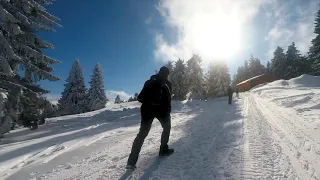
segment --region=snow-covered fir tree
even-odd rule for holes
[[[165,65],[169,70],[169,74],[168,79],[170,82],[172,78],[171,79],[171,74],[173,70],[174,66],[174,63],[172,61],[168,61]]]
[[[119,95],[117,95],[115,99],[115,102],[113,103],[118,104],[122,102],[122,101]]]
[[[320,9],[317,13],[317,16],[315,20],[315,28],[314,32],[316,35],[316,37],[312,40],[312,44],[309,51],[309,60],[311,61],[310,65],[311,63],[312,74],[319,76],[320,76]]]
[[[248,60],[245,60],[243,68],[243,79],[245,80],[250,78],[250,73]]]
[[[266,68],[261,63],[259,59],[252,56],[251,57],[249,60],[249,65],[248,69],[249,73],[247,74],[249,74],[247,79],[260,75],[265,74],[266,72]]]
[[[203,99],[205,95],[204,87],[203,86],[204,82],[203,75],[203,70],[201,67],[201,63],[202,61],[199,55],[193,55],[191,59],[187,61],[187,85],[188,89],[191,94],[191,98],[199,99]]]
[[[246,80],[244,76],[244,68],[245,67],[242,66],[238,67],[236,75],[236,84],[237,84],[245,80]]]
[[[83,76],[82,71],[79,60],[76,60],[73,65],[69,73],[69,75],[66,81],[65,88],[63,92],[61,97],[58,102],[59,109],[62,115],[75,114],[83,113],[86,112],[86,90]]]
[[[297,49],[294,42],[289,46],[288,45],[288,49],[286,53],[286,66],[284,78],[286,79],[290,79],[302,75],[304,70],[303,69],[305,65],[306,61],[303,61],[303,59],[300,53]]]
[[[216,62],[210,65],[209,70],[209,75],[207,85],[208,92],[207,93],[208,97],[219,97],[223,96],[227,94],[227,90],[230,85],[231,85],[231,81],[229,71],[229,69],[226,63],[221,61],[220,62]]]
[[[267,75],[271,75],[272,74],[271,65],[269,61],[267,62],[266,73]]]
[[[215,94],[215,87],[216,89],[215,79],[217,76],[217,70],[218,66],[217,63],[210,63],[206,77],[206,94],[208,98],[213,98]]]
[[[102,74],[102,69],[99,63],[94,67],[93,74],[89,83],[90,85],[90,87],[88,91],[87,104],[87,109],[91,111],[98,110],[104,108],[107,101],[107,98],[105,94],[104,85]]]
[[[178,100],[183,100],[185,99],[188,92],[187,86],[186,71],[186,65],[185,65],[183,60],[179,59],[175,64],[175,66],[172,71],[171,76],[172,89],[173,99]]]
[[[1,44],[0,45],[0,56],[1,60],[0,67],[0,72],[9,76],[13,76],[16,73],[18,66],[22,66],[25,70],[26,80],[30,82],[34,77],[34,80],[46,79],[51,80],[58,80],[58,78],[50,74],[53,69],[48,65],[60,62],[43,54],[41,49],[53,49],[52,45],[36,36],[35,32],[43,30],[44,31],[52,31],[54,27],[62,27],[55,22],[59,19],[55,17],[47,12],[45,8],[39,4],[40,1],[33,0],[31,1],[24,1],[12,0],[10,1],[0,1],[0,16],[1,20],[0,37]],[[46,4],[50,4],[52,0],[45,0]]]
[[[33,94],[23,98],[39,98],[39,94],[47,93],[47,91],[34,84],[38,81],[45,79],[52,81],[58,80],[59,78],[50,74],[54,70],[48,65],[60,62],[43,54],[42,49],[53,49],[52,45],[36,36],[36,32],[43,31],[52,31],[54,27],[61,27],[56,21],[59,19],[48,13],[44,7],[40,4],[51,4],[51,0],[42,1],[36,0],[31,0],[27,1],[23,0],[0,0],[0,20],[1,24],[0,29],[0,86],[3,88],[8,90],[9,99],[11,105],[10,110],[14,109],[19,105],[12,102],[19,102],[18,98],[23,91],[30,91],[26,94]],[[25,110],[30,108],[32,105],[29,107],[25,107],[23,114],[29,114]],[[23,69],[24,75],[21,73],[17,73],[18,69]],[[36,99],[28,99],[32,102],[36,102]],[[30,116],[34,116],[32,112],[29,112]]]
[[[274,53],[274,56],[272,60],[271,61],[271,67],[273,76],[280,79],[284,79],[285,75],[286,63],[286,58],[284,53],[284,49],[278,46]]]

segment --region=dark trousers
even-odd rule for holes
[[[232,100],[232,96],[233,95],[229,96],[229,104],[231,104]]]
[[[171,126],[171,120],[170,115],[160,116],[156,114],[154,109],[146,108],[141,107],[141,116],[142,116],[140,128],[139,132],[136,137],[133,143],[130,155],[127,164],[130,165],[135,165],[138,159],[138,157],[145,139],[147,136],[151,128],[154,118],[157,118],[160,122],[163,129],[163,131],[161,137],[161,142],[160,151],[167,150],[168,148],[168,143],[170,134]]]

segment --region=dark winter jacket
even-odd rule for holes
[[[228,88],[227,92],[228,90],[228,95],[229,97],[232,96],[233,92],[234,91],[230,88]]]
[[[161,97],[160,102],[156,104],[155,103],[149,104],[151,103],[144,103],[142,100],[142,106],[146,107],[143,109],[149,109],[149,111],[152,111],[157,113],[157,116],[162,116],[164,117],[170,115],[171,111],[171,92],[172,90],[170,81],[169,81],[166,79],[161,78],[159,75],[154,75],[149,78],[156,81],[157,84],[158,82],[161,88]],[[142,96],[143,90],[142,91],[138,97],[139,99],[139,96]],[[152,109],[154,110],[151,110]]]

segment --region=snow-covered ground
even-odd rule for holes
[[[139,109],[139,103],[134,102],[117,105],[108,104],[106,109],[88,113],[49,119],[47,123],[34,132],[26,129],[15,130],[5,136],[0,142],[0,179],[20,180],[31,179],[102,179],[247,179],[320,179],[320,78],[305,75],[288,81],[281,80],[261,86],[255,88],[249,92],[240,94],[240,98],[235,96],[233,105],[228,105],[226,98],[202,101],[173,102],[172,123],[172,132],[170,138],[170,146],[175,149],[175,153],[169,157],[161,158],[157,157],[162,129],[160,124],[156,119],[143,147],[137,165],[137,170],[131,173],[124,170],[132,142],[139,129],[140,114]]]

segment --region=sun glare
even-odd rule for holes
[[[193,42],[190,42],[195,50],[200,54],[205,57],[207,57],[209,61],[216,59],[227,59],[231,57],[238,51],[240,47],[241,35],[241,30],[240,23],[235,19],[237,18],[232,18],[222,14],[218,14],[214,15],[204,15],[198,16],[193,20],[192,27],[190,27],[189,35],[186,36],[192,36],[192,38]]]

